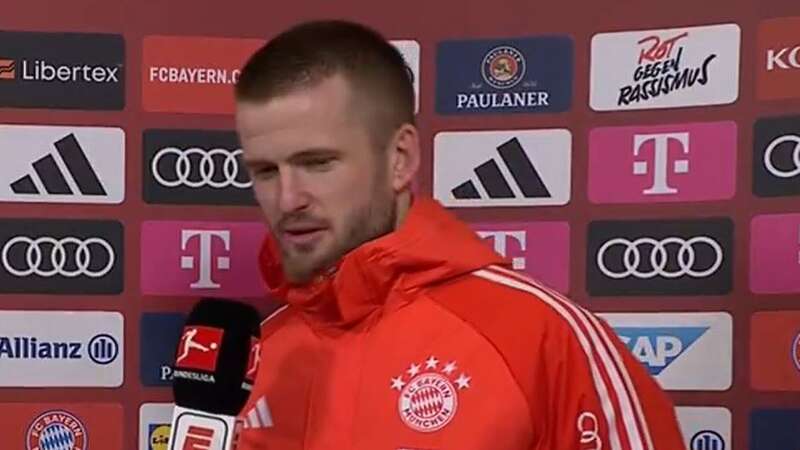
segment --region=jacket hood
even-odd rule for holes
[[[272,234],[268,233],[258,257],[262,276],[272,297],[296,307],[315,325],[342,327],[353,326],[385,304],[390,289],[405,294],[463,275],[492,264],[508,265],[506,260],[478,237],[476,233],[432,198],[415,198],[401,225],[394,231],[361,245],[344,256],[325,274],[316,276],[311,282],[302,285],[290,283],[285,277],[280,258],[280,252]]]

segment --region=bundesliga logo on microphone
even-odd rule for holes
[[[253,384],[254,384],[260,361],[260,341],[254,337],[251,337],[250,348],[246,370],[244,375],[245,379],[242,384],[242,388],[251,392]]]
[[[224,331],[216,328],[203,326],[186,326],[179,342],[175,366],[174,377],[210,383],[216,382],[213,374],[216,370],[219,353],[223,337]],[[193,369],[212,373],[199,373],[193,370],[185,369]]]

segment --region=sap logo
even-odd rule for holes
[[[619,327],[614,330],[638,360],[647,366],[651,375],[657,376],[704,334],[708,331],[709,327]]]

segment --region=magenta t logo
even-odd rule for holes
[[[736,166],[737,128],[735,122],[696,123],[640,127],[611,127],[597,128],[591,131],[589,147],[589,200],[594,203],[640,203],[702,201],[732,198],[735,192]]]
[[[255,297],[263,296],[265,291],[258,267],[258,253],[267,229],[262,223],[240,223],[150,221],[143,223],[141,235],[141,291],[146,295],[224,296]]]
[[[750,283],[751,291],[758,293],[787,293],[800,292],[800,214],[776,214],[774,215],[760,215],[753,218],[751,222],[750,260]]]
[[[487,223],[473,224],[472,227],[480,237],[490,244],[495,251],[509,259],[512,263],[514,269],[527,274],[541,281],[562,293],[567,293],[569,289],[569,222],[532,222],[530,223]]]

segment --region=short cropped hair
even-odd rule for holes
[[[235,88],[236,100],[242,102],[265,102],[303,88],[311,87],[334,75],[341,74],[349,83],[359,106],[367,109],[362,111],[375,146],[382,149],[395,130],[405,123],[414,124],[415,95],[410,71],[401,53],[378,32],[364,25],[341,20],[324,20],[301,23],[283,32],[269,41],[249,58],[242,69]]]

